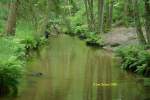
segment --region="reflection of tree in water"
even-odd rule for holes
[[[89,51],[88,54],[87,63],[85,67],[85,71],[84,88],[84,94],[85,92],[83,99],[84,100],[96,100],[94,99],[101,100],[110,100],[112,99],[111,92],[111,87],[100,87],[98,86],[96,87],[92,84],[97,83],[97,84],[102,83],[107,83],[111,84],[111,68],[107,68],[110,66],[111,66],[111,59],[109,57],[101,56],[103,55],[98,53],[100,52],[94,51]],[[96,90],[97,88],[97,92]]]
[[[67,53],[63,52],[59,59],[59,62],[63,62],[61,64],[61,69],[58,69],[56,70],[60,72],[58,73],[59,72],[56,73],[60,75],[57,77],[57,80],[60,82],[57,82],[57,86],[55,88],[53,92],[52,100],[67,100],[67,96],[69,95],[70,91],[71,87],[72,89],[73,82],[72,84],[73,80],[73,70],[74,72],[73,68],[73,64],[75,64],[71,61],[74,61],[74,55],[75,55],[72,49],[69,50],[72,50],[68,52],[70,53]]]
[[[102,56],[98,56],[96,59],[98,60],[98,65],[100,66],[97,66],[97,83],[102,83],[106,84],[104,83],[108,84],[106,83],[111,84],[112,82],[112,71],[111,73],[112,69],[111,71],[112,64],[111,66],[112,62],[112,59],[110,57],[101,55]],[[97,100],[112,100],[112,87],[110,86],[101,86],[97,87]]]
[[[86,54],[88,54],[87,59],[87,61],[85,62],[87,62],[85,66],[85,74],[84,78],[85,76],[84,81],[84,91],[83,100],[92,100],[93,96],[93,91],[92,90],[93,84],[93,80],[95,68],[95,66],[94,55],[93,57],[90,51]]]
[[[114,93],[113,94],[117,97],[115,98],[119,98],[125,100],[144,100],[144,95],[142,95],[148,93],[143,91],[145,91],[142,85],[143,81],[142,83],[142,80],[138,80],[135,78],[140,76],[134,75],[135,74],[119,69],[118,71],[116,68],[116,77],[114,77],[112,78],[118,81],[118,85],[117,88],[114,89]],[[117,66],[115,67],[119,67],[121,66]],[[114,74],[113,72],[112,74]]]

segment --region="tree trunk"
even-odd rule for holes
[[[124,0],[124,14],[123,21],[125,26],[128,27],[128,12],[129,14],[128,10],[129,12],[128,7],[128,0]]]
[[[89,5],[90,17],[91,30],[94,31],[95,31],[95,21],[93,8],[94,6],[93,2],[94,4],[93,0],[89,0]]]
[[[109,30],[111,30],[112,24],[113,12],[113,10],[114,0],[110,0],[109,5],[109,9],[108,14],[109,12],[108,17],[108,25],[107,23]]]
[[[95,31],[95,21],[93,7],[93,2],[94,4],[93,0],[84,0],[84,2],[86,10],[87,20],[88,26],[90,30],[91,31]]]
[[[134,0],[133,4],[134,4],[133,8],[134,6],[134,12],[135,22],[137,33],[138,38],[140,43],[142,44],[146,44],[146,41],[143,34],[141,21],[140,20],[139,9],[138,5],[139,7],[138,2],[137,0]]]
[[[98,19],[99,23],[98,32],[101,33],[103,33],[103,26],[104,20],[103,22],[104,18],[104,7],[105,3],[104,0],[98,0],[98,13],[99,17],[98,15],[99,19],[98,17],[99,21]]]
[[[78,9],[78,8],[75,2],[73,1],[75,0],[69,0],[69,4],[73,5],[71,6],[73,7],[71,12],[74,14]]]
[[[34,35],[41,36],[44,34],[48,27],[48,22],[49,14],[49,10],[52,10],[50,9],[50,5],[52,5],[53,4],[51,0],[46,0],[47,4],[45,6],[45,11],[43,16],[43,20],[42,23],[39,23],[37,31],[38,34],[36,34]]]
[[[144,0],[145,4],[145,27],[147,39],[148,43],[150,43],[150,1],[148,0]]]
[[[5,86],[1,84],[0,85],[0,96],[4,96],[10,93],[10,91],[9,87]]]
[[[19,0],[15,0],[17,1],[11,2],[10,7],[10,9],[7,22],[5,32],[7,35],[15,35],[16,25],[17,15],[17,11]]]

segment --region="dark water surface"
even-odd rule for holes
[[[105,52],[101,50],[98,50],[87,47],[84,42],[74,38],[64,35],[55,38],[51,38],[47,47],[44,47],[38,52],[31,57],[26,67],[28,72],[25,80],[21,86],[19,96],[15,98],[8,97],[4,99],[0,99],[1,100],[150,100],[150,87],[148,84],[150,81],[148,78],[143,78],[139,76],[134,75],[121,70],[116,62],[113,58],[111,53]]]

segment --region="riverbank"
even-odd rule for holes
[[[115,55],[121,58],[121,68],[122,68],[128,71],[142,75],[147,76],[145,77],[150,77],[150,63],[149,65],[150,58],[149,45],[143,45],[139,44],[138,40],[136,35],[137,35],[135,28],[130,28],[118,27],[120,28],[113,29],[110,33],[104,34],[104,42],[105,46],[103,48],[104,50],[115,53]]]
[[[122,68],[128,71],[149,77],[150,75],[150,67],[149,69],[150,63],[149,65],[150,58],[150,54],[148,48],[149,50],[149,45],[143,45],[139,44],[139,42],[137,36],[136,29],[131,27],[127,28],[123,27],[119,27],[112,29],[109,33],[101,34],[103,35],[99,36],[101,41],[99,41],[98,37],[95,35],[93,34],[87,33],[91,35],[91,37],[81,34],[76,36],[83,40],[85,40],[87,46],[93,47],[96,48],[105,50],[105,51],[113,53],[115,56],[120,57],[121,61],[121,68]]]
[[[125,27],[116,27],[118,28],[113,28],[110,32],[98,35],[98,34],[90,32],[84,33],[74,33],[73,37],[74,36],[76,36],[80,38],[80,39],[85,41],[87,45],[92,47],[101,48],[105,49],[107,51],[114,52],[114,50],[116,47],[123,46],[132,45],[130,44],[137,45],[138,43],[137,35],[136,33],[136,29],[132,27],[127,28]],[[69,35],[73,36],[70,34],[69,34]]]
[[[43,45],[45,42],[45,41],[44,37],[34,37],[34,35],[24,36],[23,35],[22,37],[23,33],[20,38],[18,35],[14,36],[4,36],[0,37],[0,72],[0,96],[11,94],[12,95],[17,95],[18,93],[18,86],[20,83],[25,74],[25,69],[26,59],[28,52],[32,51],[30,50],[35,50],[39,48],[39,46]]]
[[[116,28],[112,29],[113,30],[108,33],[103,34],[102,38],[103,36],[104,45],[103,49],[107,50],[105,51],[115,52],[115,49],[120,46],[135,45],[139,44],[138,43],[137,35],[136,32],[135,28],[129,27],[131,28],[120,27]]]

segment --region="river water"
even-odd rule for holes
[[[49,39],[49,43],[46,47],[42,47],[39,51],[32,55],[29,59],[26,67],[27,73],[26,77],[22,83],[19,90],[20,90],[19,96],[14,98],[12,97],[6,97],[0,100],[150,100],[150,79],[135,75],[122,70],[116,60],[111,53],[106,52],[102,50],[95,49],[87,47],[84,42],[76,38],[71,37],[64,35],[59,36],[54,38],[54,37]]]

